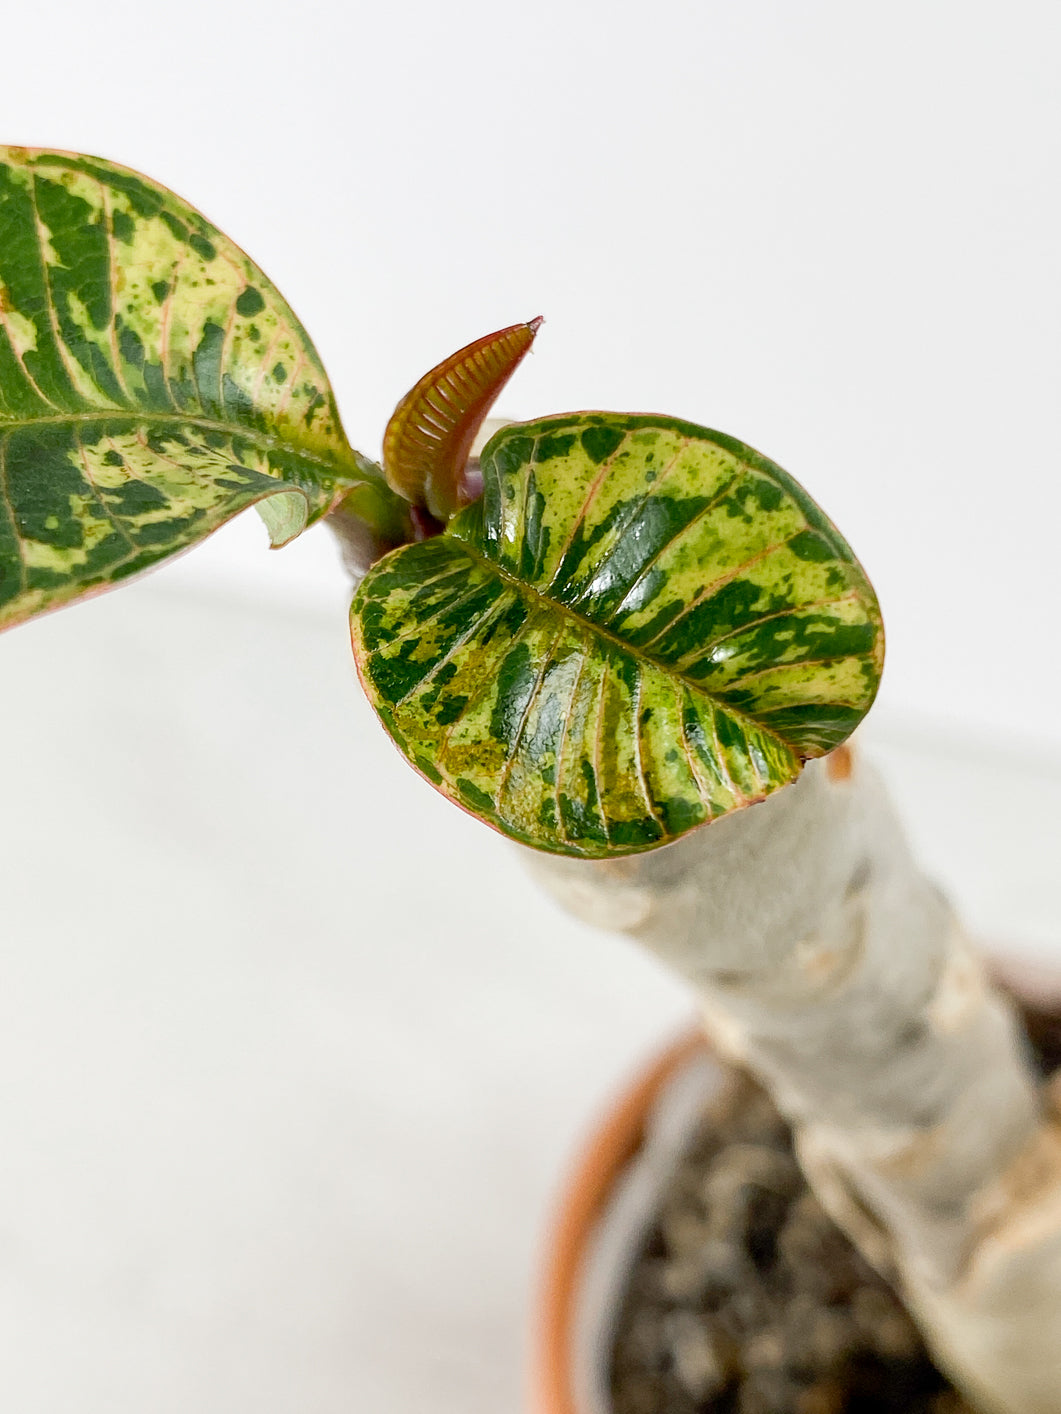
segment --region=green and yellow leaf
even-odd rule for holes
[[[275,543],[282,543],[327,511],[342,493],[365,482],[378,482],[375,496],[398,503],[376,470],[348,447],[321,362],[303,329],[274,287],[237,247],[180,198],[134,172],[97,159],[41,150],[0,148],[0,628],[111,585],[196,542],[246,506],[273,498],[265,515]]]
[[[504,428],[483,452],[484,496],[434,539],[395,550],[369,571],[351,606],[354,651],[369,698],[401,751],[440,791],[513,838],[558,853],[602,858],[652,848],[770,793],[796,778],[805,759],[828,751],[848,736],[874,700],[883,660],[883,630],[874,592],[846,543],[812,500],[785,471],[739,442],[698,426],[663,417],[580,413]]]

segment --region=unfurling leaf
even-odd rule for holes
[[[347,446],[326,374],[306,333],[274,287],[238,248],[181,199],[133,171],[94,158],[37,150],[0,147],[0,628],[109,586],[196,542],[246,506],[277,496],[265,517],[277,544],[322,515],[349,488],[373,480],[394,509],[399,503],[376,469]]]
[[[527,323],[513,325],[469,344],[429,371],[401,401],[390,419],[384,438],[383,468],[391,486],[414,505],[424,507],[442,524],[474,497],[466,493],[461,478],[476,434],[493,403],[529,349],[543,320],[540,316]]]
[[[411,762],[445,794],[512,838],[555,852],[601,858],[652,848],[772,792],[797,777],[804,759],[827,752],[848,736],[874,700],[883,659],[883,632],[875,594],[847,544],[807,494],[780,468],[733,438],[666,417],[577,413],[504,428],[483,452],[484,497],[452,520],[446,534],[391,552],[365,578],[351,607],[354,651],[366,690],[387,730]]]

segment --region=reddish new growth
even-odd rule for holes
[[[464,474],[473,441],[493,403],[529,349],[543,320],[540,316],[526,323],[513,325],[472,342],[432,369],[400,402],[390,420],[384,438],[384,470],[390,486],[441,525],[481,493],[481,478]],[[413,523],[426,534],[431,533],[430,522],[422,515]]]

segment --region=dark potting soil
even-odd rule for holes
[[[632,1276],[616,1332],[611,1377],[615,1414],[911,1414],[973,1414],[931,1362],[915,1326],[886,1282],[864,1261],[810,1193],[794,1156],[790,1130],[762,1089],[744,1077],[705,1116],[703,1126],[680,1163]],[[1029,1038],[1043,1074],[1061,1065],[1061,1017],[1026,1011]]]

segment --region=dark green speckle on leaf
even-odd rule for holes
[[[236,299],[236,309],[239,314],[245,317],[251,317],[259,313],[265,306],[265,302],[261,292],[249,285]]]

